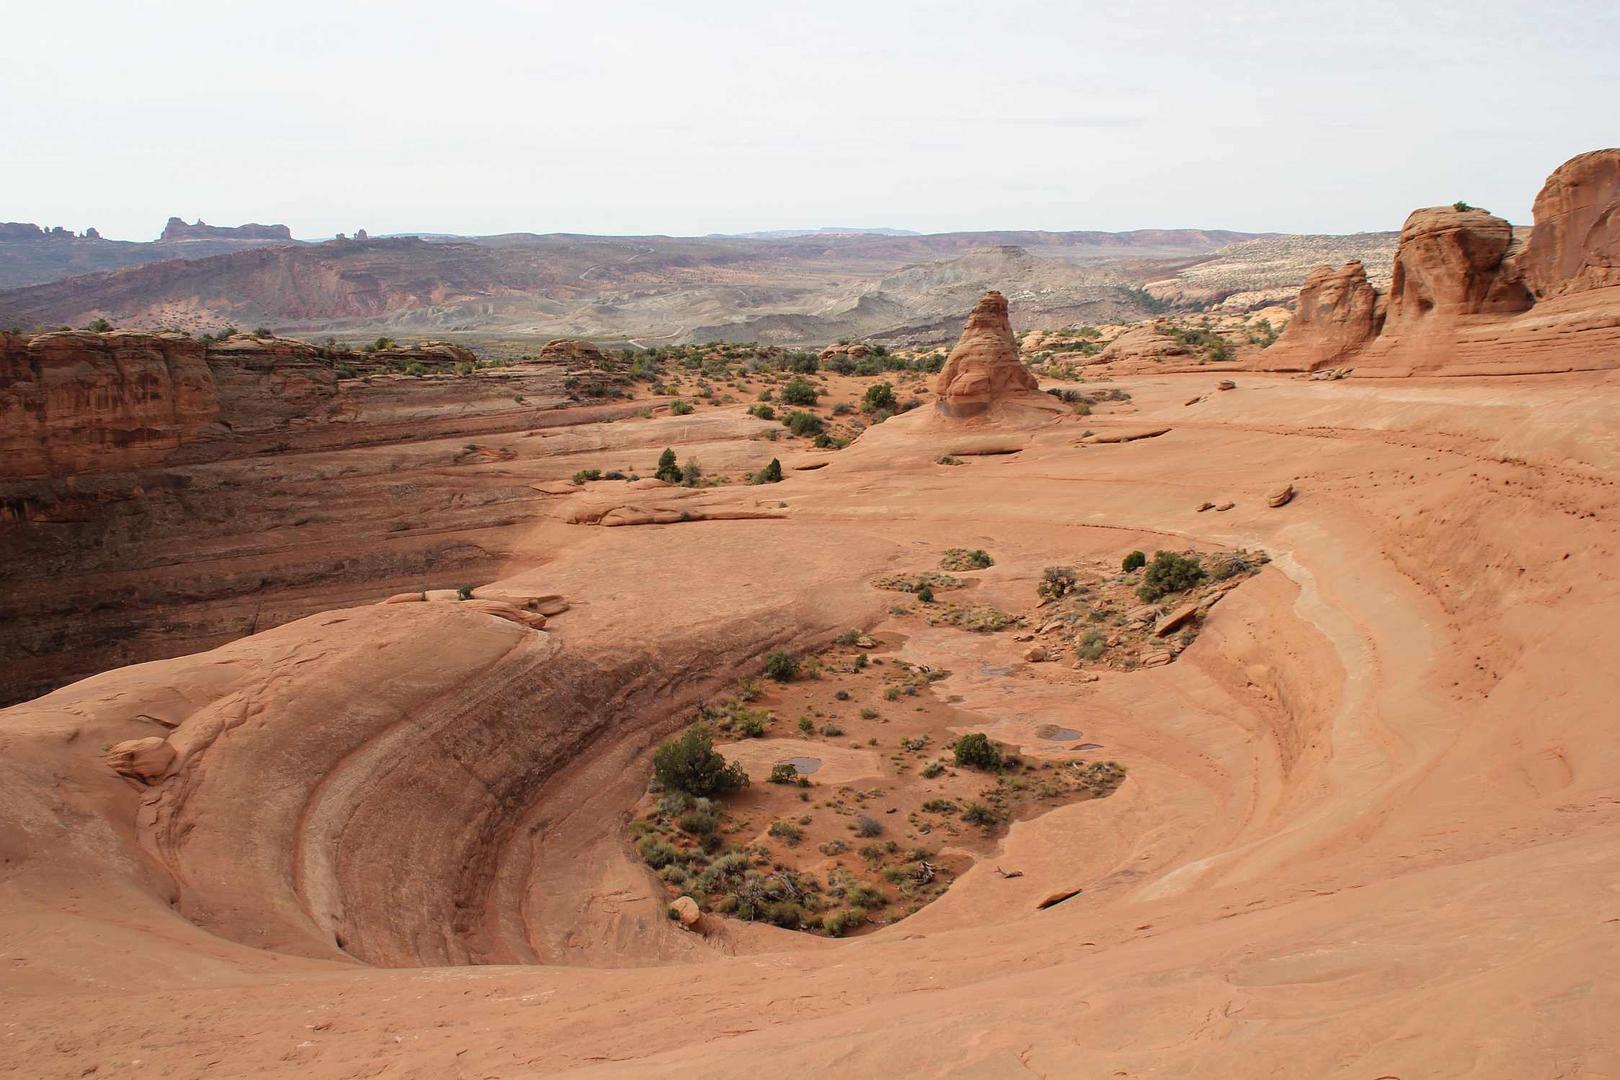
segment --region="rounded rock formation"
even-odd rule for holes
[[[1513,243],[1512,224],[1483,210],[1443,207],[1415,210],[1405,221],[1396,254],[1384,330],[1387,336],[1413,331],[1432,321],[1479,314],[1510,314],[1526,310],[1534,303],[1516,263],[1508,257]]]
[[[1538,299],[1620,284],[1620,149],[1610,148],[1577,155],[1552,173],[1533,202],[1534,230],[1519,260],[1528,286]]]
[[[948,357],[936,383],[938,412],[950,417],[969,417],[985,413],[997,398],[1038,391],[1038,380],[1022,363],[1010,325],[1007,300],[999,291],[988,291],[981,297],[968,319],[959,341]]]

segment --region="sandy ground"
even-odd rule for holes
[[[1613,703],[1620,698],[1615,569],[1620,377],[1588,375],[1322,383],[1253,374],[1189,407],[1213,376],[1124,377],[1135,415],[947,424],[919,410],[872,429],[826,466],[773,487],[783,516],[613,528],[568,524],[565,507],[518,543],[501,589],[566,595],[574,606],[540,633],[443,603],[355,609],[302,620],[210,652],[107,673],[0,714],[6,827],[0,834],[0,1068],[19,1076],[411,1077],[869,1075],[985,1076],[1594,1077],[1620,1075],[1620,811]],[[772,647],[811,648],[850,626],[878,629],[893,598],[866,583],[959,545],[996,553],[976,592],[1023,607],[1044,565],[1194,543],[1266,550],[1273,562],[1214,609],[1197,641],[1172,665],[1080,682],[1067,663],[1018,666],[1012,636],[912,629],[901,657],[952,671],[934,690],[990,724],[1078,727],[1130,770],[1119,792],[1014,824],[999,855],[967,870],[944,897],[896,925],[844,942],[743,925],[698,938],[670,926],[652,879],[624,850],[622,817],[644,788],[647,748]],[[153,790],[114,778],[98,760],[105,743],[171,729],[192,756]],[[1080,433],[1156,424],[1172,430],[1137,442],[1079,445]],[[758,488],[699,495],[715,511],[755,505]],[[1267,509],[1264,494],[1286,480],[1300,492],[1284,509]],[[935,464],[988,439],[1007,452]],[[1040,898],[1076,886],[1082,896],[1042,912]],[[1229,513],[1196,513],[1204,500],[1236,502]]]

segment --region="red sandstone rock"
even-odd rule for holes
[[[176,750],[165,738],[155,736],[120,742],[109,747],[104,757],[106,764],[120,774],[149,783],[163,776],[176,758]]]
[[[1480,314],[1509,314],[1527,310],[1534,302],[1515,263],[1507,258],[1514,239],[1511,224],[1483,210],[1443,207],[1415,210],[1405,221],[1397,250],[1383,333],[1392,336],[1429,330],[1438,322]]]
[[[1535,227],[1520,259],[1528,287],[1539,298],[1620,284],[1620,149],[1611,148],[1577,155],[1553,172],[1537,196],[1533,208]]]
[[[1009,321],[1007,301],[1001,293],[992,290],[983,295],[970,316],[957,344],[947,359],[936,383],[938,410],[946,416],[965,417],[984,413],[996,398],[1037,391],[1038,380],[1022,363]]]
[[[1191,360],[1193,356],[1192,350],[1185,345],[1166,334],[1160,325],[1153,323],[1131,328],[1124,332],[1106,347],[1097,357],[1097,363],[1160,363],[1168,360],[1181,361]]]
[[[1362,262],[1353,260],[1337,270],[1325,265],[1311,271],[1301,289],[1296,312],[1279,341],[1263,354],[1264,367],[1274,370],[1316,370],[1354,354],[1379,333],[1384,321],[1383,300],[1369,282]]]
[[[553,339],[543,345],[537,355],[541,361],[566,363],[572,365],[599,368],[607,366],[608,362],[607,357],[591,342],[580,339]]]

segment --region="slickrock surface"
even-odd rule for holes
[[[1066,417],[1003,432],[1008,453],[937,464],[963,438],[959,421],[919,409],[872,427],[822,468],[770,486],[704,490],[705,503],[744,511],[767,499],[787,516],[600,528],[565,520],[594,490],[553,497],[482,585],[490,598],[565,597],[541,631],[452,600],[367,604],[319,613],[206,652],[107,672],[0,713],[0,937],[8,1024],[0,1066],[26,1076],[532,1076],[983,1075],[1544,1076],[1620,1072],[1617,905],[1620,888],[1620,744],[1612,737],[1620,642],[1607,626],[1620,594],[1611,555],[1620,508],[1620,375],[1321,381],[1254,372],[1188,416],[1182,402],[1210,376],[1123,375],[1138,426],[1173,428],[1161,437],[1108,446],[1075,445],[1091,418]],[[1271,564],[1225,596],[1175,662],[1094,674],[1061,662],[1024,664],[1014,635],[908,625],[898,656],[947,674],[928,687],[1014,747],[1051,725],[1081,729],[1129,769],[1117,793],[1022,821],[939,899],[897,925],[840,942],[704,914],[698,934],[669,918],[667,894],[624,845],[621,814],[646,792],[649,747],[779,647],[803,652],[852,627],[893,638],[892,594],[866,584],[955,545],[993,550],[973,602],[1025,609],[1046,566],[1205,544],[1269,552]],[[645,444],[667,444],[686,422],[753,422],[733,412],[646,420]],[[620,425],[536,435],[579,446]],[[1203,491],[1236,503],[1226,514],[1195,512]],[[1279,512],[1265,498],[1287,484],[1304,493]]]

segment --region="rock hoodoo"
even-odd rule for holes
[[[1022,363],[1010,324],[1006,298],[998,291],[988,291],[981,297],[970,316],[960,338],[941,371],[936,384],[938,412],[951,417],[968,417],[984,413],[996,399],[1019,394],[1037,392],[1038,380]]]
[[[1533,203],[1534,231],[1519,259],[1528,286],[1537,299],[1620,284],[1620,147],[1579,154],[1553,172]]]
[[[1296,312],[1281,338],[1267,355],[1268,365],[1288,369],[1310,370],[1331,365],[1357,351],[1380,332],[1384,319],[1383,299],[1369,282],[1363,264],[1357,259],[1336,270],[1329,266],[1318,267],[1308,275],[1301,289]]]

